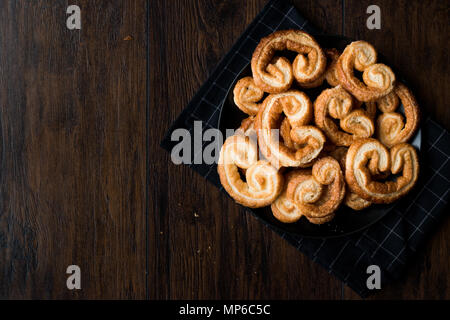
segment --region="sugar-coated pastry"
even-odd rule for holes
[[[370,206],[372,203],[362,198],[358,195],[347,188],[346,187],[346,191],[344,199],[344,204],[349,207],[355,210],[361,210]],[[345,166],[346,156],[349,148],[343,147],[338,147],[333,150],[329,152],[329,155],[338,161],[342,169],[345,173]]]
[[[340,119],[340,127],[345,131],[353,135],[353,139],[363,137],[369,137],[373,135],[374,131],[374,125],[372,120],[363,109],[357,109],[352,111],[343,118]]]
[[[279,93],[289,89],[294,79],[301,85],[310,84],[319,79],[324,72],[326,67],[326,58],[324,52],[312,36],[305,32],[298,30],[286,30],[282,31],[277,31],[264,38],[260,41],[253,54],[251,62],[251,66],[254,80],[259,87],[266,92],[273,93]],[[285,58],[274,58],[275,51],[291,50],[298,53],[292,64]]]
[[[390,99],[387,103],[386,99],[382,100],[378,103],[378,107],[384,112],[377,118],[377,137],[382,143],[388,147],[407,141],[412,138],[419,126],[420,116],[420,112],[418,104],[413,94],[405,85],[398,83],[394,90],[394,94],[390,95]],[[404,108],[406,123],[404,122],[403,117],[400,113],[394,112],[399,103],[398,102],[398,98],[402,103]]]
[[[255,123],[255,127],[257,131],[259,147],[262,154],[276,167],[298,167],[308,163],[318,156],[322,149],[326,139],[323,133],[315,127],[305,125],[310,121],[312,113],[312,104],[308,97],[302,92],[292,90],[284,93],[269,95],[264,101],[256,117]],[[300,147],[296,149],[292,149],[280,142],[280,126],[283,112],[291,125],[290,135],[290,139]]]
[[[399,105],[399,100],[398,96],[395,92],[395,89],[392,91],[387,95],[374,102],[371,102],[382,112],[394,112],[397,108]]]
[[[248,136],[240,135],[235,135],[226,139],[221,149],[218,166],[218,171],[221,183],[230,196],[237,202],[245,206],[253,208],[262,207],[269,205],[278,197],[283,187],[283,175],[267,161],[263,160],[258,160],[258,154],[257,145]],[[238,171],[239,167],[245,170],[246,181],[242,180]]]
[[[354,100],[352,96],[340,86],[324,90],[317,98],[314,104],[314,116],[316,125],[323,130],[325,134],[332,142],[338,146],[349,146],[356,138],[370,137],[374,132],[374,124],[372,119],[368,117],[364,110],[360,109],[352,111]],[[347,132],[343,132],[334,122],[331,118],[340,119],[340,127]]]
[[[334,217],[334,213],[321,217],[316,217],[306,216],[296,204],[296,203],[287,197],[286,192],[287,186],[291,180],[299,175],[311,176],[311,170],[303,169],[297,169],[286,174],[285,179],[285,186],[282,192],[276,200],[271,204],[271,208],[273,216],[280,221],[284,223],[293,223],[299,220],[303,216],[313,224],[322,224],[331,221]]]
[[[296,142],[295,143],[291,137],[291,132],[292,128],[288,118],[286,117],[282,120],[280,128],[280,135],[283,140],[284,145],[289,148],[293,150],[300,148],[300,147]]]
[[[233,90],[234,100],[237,107],[244,112],[250,115],[256,115],[259,109],[260,104],[257,103],[263,98],[264,91],[257,86],[256,86],[252,77],[244,77],[237,82]]]
[[[288,120],[292,127],[300,126],[308,124],[311,120],[313,116],[312,103],[308,96],[303,92],[295,90],[291,90],[280,94],[276,94],[270,95],[264,100],[265,107],[270,108],[266,110],[268,110],[276,104],[282,105],[281,106],[282,111]],[[262,110],[259,114],[263,114]]]
[[[328,84],[333,87],[339,85],[339,81],[337,77],[337,74],[336,63],[340,55],[339,51],[337,49],[333,48],[331,49],[326,49],[325,52],[329,62],[324,76]]]
[[[336,66],[339,83],[354,96],[360,101],[366,102],[375,101],[388,94],[393,90],[395,80],[395,76],[391,68],[383,64],[377,63],[377,54],[373,46],[364,41],[355,41],[348,45],[337,61]],[[359,71],[363,72],[363,83],[354,75],[354,68]]]
[[[296,150],[301,149],[302,145],[295,141],[300,141],[295,137],[296,133],[295,129],[294,132],[289,122],[288,118],[284,118],[281,124],[280,131],[280,136],[282,139],[282,143],[287,147],[292,150]],[[322,156],[326,153],[324,149],[326,145],[326,140],[321,152],[314,158],[309,162],[300,164],[298,167],[301,168],[305,168],[310,167],[314,164],[315,160]]]
[[[257,138],[256,137],[256,131],[254,127],[254,123],[255,117],[253,116],[251,116],[241,121],[241,123],[240,127],[236,130],[235,134],[242,134],[248,136]]]
[[[355,141],[350,147],[347,154],[346,159],[345,177],[349,188],[363,198],[374,203],[390,203],[398,199],[410,191],[418,179],[419,169],[419,163],[417,153],[414,147],[407,143],[403,143],[396,145],[389,150],[378,140],[370,138]],[[401,174],[393,181],[380,181],[372,179],[375,175],[389,171],[394,175]]]
[[[343,174],[338,162],[331,157],[323,157],[315,162],[312,168],[312,171],[298,170],[287,184],[286,197],[291,200],[306,217],[312,219],[312,223],[323,223],[329,221],[333,218],[334,213],[342,202],[345,194],[345,184]]]

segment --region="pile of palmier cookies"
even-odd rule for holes
[[[416,150],[408,141],[414,136],[419,124],[419,107],[411,91],[403,84],[397,81],[391,67],[377,62],[377,52],[372,45],[364,41],[351,42],[342,53],[335,49],[323,49],[311,35],[299,30],[276,31],[260,41],[253,54],[251,62],[252,77],[244,77],[237,82],[233,91],[235,105],[248,115],[234,135],[227,138],[222,146],[217,170],[223,187],[236,202],[251,208],[270,206],[274,217],[285,223],[294,223],[304,215],[311,223],[320,224],[330,221],[341,203],[355,210],[361,210],[374,204],[391,203],[410,191],[418,179],[419,161]],[[321,86],[326,82],[329,86],[313,100],[305,91]],[[285,57],[276,55],[288,50],[297,54],[292,62]],[[400,113],[400,101],[405,111]]]

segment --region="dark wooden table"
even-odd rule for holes
[[[0,298],[31,298],[230,299],[358,299],[357,295],[253,218],[187,167],[173,165],[159,143],[170,124],[184,107],[217,63],[264,5],[266,0],[188,1],[147,1],[142,0],[106,1],[77,0],[72,3],[81,6],[82,30],[66,29],[68,1],[0,1]],[[382,30],[368,30],[366,9],[373,1],[340,0],[319,1],[294,0],[301,13],[322,30],[372,42],[407,78],[421,103],[423,112],[436,118],[450,130],[449,88],[450,76],[448,52],[449,1],[375,1],[381,8]],[[404,278],[374,295],[373,299],[435,299],[450,298],[450,254],[449,245],[450,219],[446,219],[405,272]],[[82,289],[70,291],[66,287],[66,267],[72,264],[80,265]]]

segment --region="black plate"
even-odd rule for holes
[[[306,237],[317,238],[328,238],[344,236],[363,230],[376,222],[386,215],[393,208],[394,204],[388,205],[373,205],[366,209],[359,211],[355,211],[343,205],[338,210],[334,219],[328,223],[317,225],[311,223],[303,217],[295,223],[289,224],[282,223],[273,217],[270,207],[266,207],[257,209],[249,209],[259,218],[280,231]],[[251,76],[252,72],[249,64],[243,68],[228,91],[227,97],[224,101],[219,118],[219,128],[224,136],[226,129],[234,129],[238,128],[242,120],[249,116],[236,107],[233,100],[233,89],[236,82],[244,76]],[[315,38],[323,48],[336,48],[342,52],[345,47],[354,40],[342,36],[316,35]],[[329,85],[325,84],[317,88],[309,89],[298,88],[303,91],[313,100]],[[420,128],[413,138],[411,142],[419,151],[421,147],[421,132]],[[406,84],[404,80],[386,59],[379,55],[378,61],[383,62],[390,66],[395,72],[397,79]],[[400,106],[400,111],[403,112],[403,106]],[[288,53],[288,58],[294,57]]]

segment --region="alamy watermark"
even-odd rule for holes
[[[81,288],[81,270],[79,266],[77,265],[69,265],[66,270],[66,274],[67,274],[71,275],[67,278],[66,285],[69,290],[75,290],[73,289],[80,290]]]

